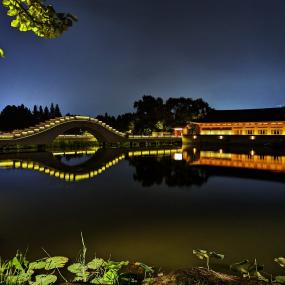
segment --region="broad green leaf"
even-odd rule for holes
[[[111,270],[107,271],[103,276],[102,279],[104,284],[113,284],[117,282],[119,276],[118,275],[117,271],[113,270]]]
[[[91,269],[95,270],[105,265],[107,263],[103,260],[105,259],[99,258],[95,258],[87,264],[87,266],[90,270]]]
[[[0,50],[0,58],[4,58],[4,51],[1,47]]]
[[[87,270],[87,266],[84,265],[80,263],[74,263],[67,267],[68,271],[69,271],[76,274],[79,273],[80,273],[85,270]]]
[[[46,265],[46,261],[44,260],[38,260],[40,261],[31,262],[29,265],[29,269],[36,269],[34,270],[44,269]]]
[[[30,285],[47,285],[55,283],[57,280],[57,276],[53,275],[49,275],[41,274],[42,275],[38,275],[35,277],[35,281],[30,282]]]
[[[76,275],[74,279],[74,281],[81,281],[86,282],[88,279],[90,273],[87,271],[88,269],[86,265],[79,263],[75,263],[69,266],[68,265],[68,270]]]
[[[283,257],[277,257],[279,258],[275,258],[274,261],[278,263],[281,267],[285,267],[285,258]]]
[[[285,283],[285,276],[276,276],[275,279],[276,282],[281,283]]]
[[[51,270],[56,268],[60,268],[64,267],[67,262],[68,262],[68,258],[67,257],[59,256],[54,256],[56,257],[51,257],[46,259],[46,263],[45,270]]]

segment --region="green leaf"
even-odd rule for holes
[[[130,263],[127,261],[122,261],[118,262],[114,261],[108,261],[105,266],[106,266],[107,269],[117,270],[116,271],[120,270],[122,266],[128,265]]]
[[[103,284],[113,284],[117,282],[119,276],[117,272],[118,271],[112,270],[107,271],[105,274],[104,274],[102,278]]]
[[[209,254],[211,258],[212,257],[223,260],[224,259],[224,255],[219,253],[214,252],[210,252]]]
[[[197,250],[193,250],[193,254],[198,258],[202,260],[203,259],[209,259],[209,255],[207,251],[205,250],[199,249],[195,249]]]
[[[87,270],[87,266],[84,265],[80,263],[74,263],[67,267],[68,271],[69,271],[76,274],[79,273],[80,273],[85,270]]]
[[[285,258],[283,257],[277,257],[279,258],[275,258],[274,261],[278,263],[281,267],[285,267]]]
[[[285,276],[276,276],[275,279],[276,282],[281,283],[285,283]]]
[[[24,272],[24,269],[19,260],[17,257],[14,257],[12,261],[13,266],[18,270]]]
[[[135,262],[135,265],[142,267],[145,271],[146,274],[152,274],[154,271],[155,270],[151,267],[143,263],[139,262]]]
[[[56,257],[51,257],[46,259],[46,263],[45,270],[51,270],[56,268],[60,268],[64,267],[67,262],[68,262],[68,258],[67,257],[59,256],[54,256]]]
[[[83,271],[85,272],[78,273],[74,279],[73,281],[80,281],[87,282],[88,278],[90,274],[88,271]]]
[[[9,284],[22,284],[30,280],[31,276],[31,275],[23,272],[17,275],[11,275],[7,276],[6,283]]]
[[[4,6],[8,6],[10,4],[10,0],[3,0],[2,3]]]
[[[269,280],[262,275],[261,274],[260,272],[256,271],[251,275],[256,278],[260,281],[269,282]]]
[[[74,281],[81,281],[86,282],[88,279],[90,273],[86,270],[88,270],[88,267],[86,265],[79,263],[75,263],[68,266],[68,270],[76,275],[74,279]]]
[[[19,22],[18,19],[16,19],[12,21],[10,25],[11,25],[11,27],[17,28],[19,26]]]
[[[0,50],[0,58],[4,58],[4,51],[1,47]]]
[[[29,265],[29,269],[36,269],[34,270],[44,269],[46,265],[46,261],[44,260],[37,260],[39,261],[31,262]]]
[[[253,276],[258,277],[257,274],[258,276],[259,271],[263,270],[264,266],[259,264],[257,264],[256,260],[253,262],[249,262],[249,260],[243,260],[243,261],[236,263],[232,264],[230,267],[230,269],[236,272],[240,273],[244,276],[249,276],[253,273],[254,273]]]
[[[55,283],[57,280],[57,276],[53,275],[49,275],[41,274],[42,275],[38,275],[34,278],[37,280],[30,282],[30,285],[47,285]]]
[[[87,264],[87,266],[89,269],[96,270],[101,267],[107,264],[106,263],[104,260],[105,259],[99,258],[95,258]]]
[[[238,273],[244,274],[248,274],[249,272],[248,273],[249,263],[250,265],[249,260],[243,260],[243,261],[230,265],[230,269],[233,271],[237,272]]]

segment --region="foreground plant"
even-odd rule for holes
[[[277,257],[279,258],[275,258],[274,261],[278,263],[281,267],[285,267],[285,258],[283,257]],[[276,276],[275,279],[275,281],[281,283],[285,283],[285,276]]]
[[[260,272],[264,269],[264,265],[262,265],[258,264],[256,259],[252,262],[248,260],[244,260],[240,262],[235,263],[231,265],[230,264],[230,269],[235,272],[241,274],[242,277],[250,279],[252,277],[258,279],[258,280],[268,282],[269,280],[263,276]]]
[[[222,260],[224,259],[224,255],[219,253],[217,253],[213,251],[209,251],[201,249],[195,249],[194,251],[193,249],[193,254],[198,258],[201,260],[205,259],[206,261],[206,265],[208,270],[210,270],[210,258],[214,258]]]
[[[129,277],[127,273],[121,270],[131,264],[129,261],[118,261],[120,262],[109,260],[105,261],[104,259],[95,257],[90,261],[86,263],[86,254],[87,250],[82,233],[81,235],[82,249],[78,261],[68,266],[67,270],[75,275],[73,281],[87,282],[93,284],[116,284],[122,281],[127,281],[128,283],[137,282],[136,278],[127,278]],[[141,268],[144,275],[143,279],[150,276],[153,272],[152,268],[140,262],[137,262],[133,264],[137,267]]]
[[[32,262],[27,261],[25,255],[18,251],[16,255],[12,260],[6,261],[0,261],[0,284],[5,284],[10,285],[19,284],[42,285],[47,285],[55,283],[57,280],[57,276],[54,274],[57,269],[66,266],[64,265],[68,262],[68,258],[61,256],[49,257],[45,258]],[[40,270],[45,273],[37,274],[36,271]]]

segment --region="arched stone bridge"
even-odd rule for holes
[[[165,137],[141,136],[130,136],[115,129],[101,121],[92,117],[80,116],[66,116],[49,120],[27,129],[14,131],[11,133],[0,134],[0,147],[12,145],[47,145],[52,143],[59,135],[63,134],[69,130],[77,128],[85,130],[92,134],[101,143],[113,144],[134,143],[158,141],[162,140],[177,141],[181,141],[181,139],[173,136]]]

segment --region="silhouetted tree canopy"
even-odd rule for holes
[[[21,129],[29,127],[35,125],[40,122],[53,118],[62,116],[61,112],[57,103],[55,108],[53,102],[49,109],[46,105],[45,107],[35,105],[32,111],[28,108],[23,105],[17,106],[13,105],[9,105],[4,108],[0,114],[0,131],[11,131],[17,129]]]
[[[139,100],[134,102],[135,113],[128,113],[120,115],[116,118],[107,114],[97,116],[97,118],[103,121],[121,131],[131,131],[136,134],[149,134],[153,131],[171,131],[174,127],[185,126],[188,122],[198,120],[205,116],[211,109],[208,104],[200,98],[196,99],[180,97],[181,98],[169,98],[164,102],[162,98],[158,97],[156,98],[150,95],[145,95]]]

